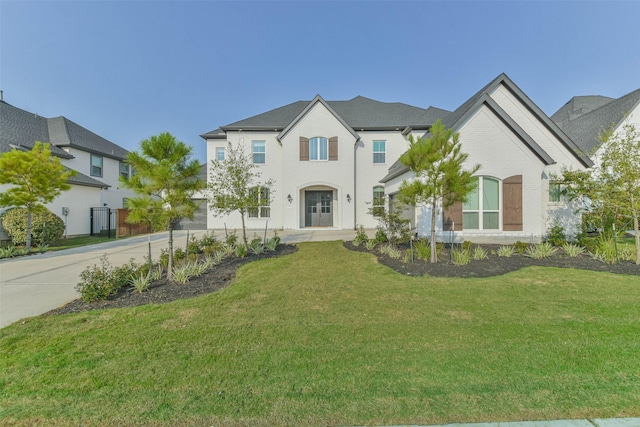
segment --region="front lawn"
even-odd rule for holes
[[[405,277],[377,263],[374,255],[349,251],[338,242],[301,244],[298,253],[244,265],[231,286],[213,294],[167,304],[89,312],[60,316],[41,316],[0,330],[0,424],[21,426],[42,425],[155,425],[160,426],[243,425],[356,425],[423,424],[534,419],[640,416],[640,277],[580,270],[531,267],[501,276],[478,279]]]

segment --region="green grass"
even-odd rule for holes
[[[0,330],[0,425],[145,425],[168,426],[233,425],[382,425],[567,418],[640,416],[640,277],[571,270],[530,268],[499,277],[480,279],[417,278],[402,276],[377,263],[371,254],[350,252],[336,242],[300,244],[300,251],[290,256],[256,262],[241,268],[234,283],[221,292],[165,305],[92,312],[56,317],[37,317]]]

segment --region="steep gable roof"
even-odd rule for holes
[[[455,110],[442,119],[443,124],[455,131],[473,114],[482,106],[489,108],[544,164],[549,165],[555,163],[554,159],[547,153],[507,114],[489,94],[502,84],[564,145],[566,149],[574,155],[583,165],[587,167],[593,164],[586,154],[570,139],[566,136],[556,124],[533,102],[506,74],[502,73],[468,99]],[[409,169],[398,160],[392,165],[387,174],[380,182],[384,183],[407,172]],[[425,136],[429,135],[428,131]]]
[[[572,138],[581,149],[588,153],[592,153],[598,148],[601,143],[598,138],[600,133],[609,128],[613,123],[617,124],[621,123],[626,114],[630,112],[640,104],[640,88],[626,95],[625,95],[571,121],[559,123],[564,132]]]
[[[319,95],[317,95],[296,117],[296,118],[289,123],[282,131],[277,137],[278,141],[285,137],[288,132],[299,122],[303,119],[303,118],[316,104],[320,104],[324,106],[352,135],[357,140],[361,139],[359,136],[350,125],[346,123],[344,119]]]

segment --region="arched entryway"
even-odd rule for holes
[[[301,190],[301,199],[303,200],[301,216],[301,227],[334,227],[336,224],[336,189],[326,186],[311,186]]]

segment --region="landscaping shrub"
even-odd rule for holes
[[[463,244],[460,248],[453,247],[451,252],[453,264],[460,266],[469,264],[471,257],[471,253],[469,248],[465,248]]]
[[[497,251],[497,255],[500,257],[511,257],[515,252],[515,248],[512,246],[500,246]]]
[[[247,252],[247,248],[245,245],[241,244],[237,244],[237,245],[234,250],[236,257],[240,258],[244,258],[246,256]]]
[[[431,254],[431,248],[428,239],[424,238],[425,239],[419,239],[414,242],[413,246],[416,254],[418,258],[425,260],[430,260]]]
[[[576,257],[584,253],[585,252],[585,248],[581,246],[575,244],[569,243],[565,243],[562,247],[563,250],[565,254],[566,255],[570,257]]]
[[[106,299],[116,294],[121,287],[126,286],[134,275],[138,273],[138,266],[132,261],[122,266],[113,268],[105,254],[100,259],[100,265],[95,264],[87,268],[80,274],[81,280],[75,288],[80,294],[83,300],[87,302],[93,302]]]
[[[513,246],[515,251],[520,254],[522,254],[526,251],[529,246],[529,244],[525,242],[520,241],[516,241],[516,242]]]
[[[379,243],[384,243],[389,241],[389,240],[386,233],[382,228],[378,228],[375,235],[374,240]]]
[[[54,241],[59,239],[63,236],[65,228],[64,222],[57,215],[47,210],[32,213],[32,245],[46,245]],[[14,208],[6,211],[1,218],[3,227],[12,240],[13,244],[18,245],[22,245],[26,244],[27,236],[27,209],[23,208]]]
[[[488,258],[488,253],[486,249],[480,246],[476,246],[473,251],[472,256],[473,260],[483,260]]]
[[[553,246],[548,242],[538,244],[534,245],[527,248],[523,256],[525,256],[536,259],[548,258],[552,256],[557,252],[557,248]]]
[[[566,234],[564,228],[560,225],[558,221],[556,220],[551,228],[547,237],[545,241],[551,244],[551,245],[556,247],[560,247],[567,243]]]
[[[356,230],[356,234],[352,243],[353,243],[354,246],[358,246],[368,240],[368,237],[365,232],[363,226],[361,226]]]

